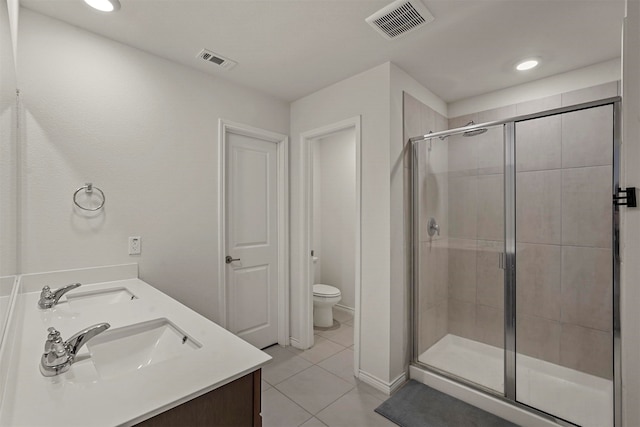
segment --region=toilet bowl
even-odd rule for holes
[[[313,308],[314,326],[321,327],[331,327],[333,324],[333,306],[341,300],[341,291],[333,286],[322,284],[313,284]]]

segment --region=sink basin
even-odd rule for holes
[[[200,344],[187,335],[166,318],[162,318],[107,331],[95,337],[86,344],[92,361],[101,378],[110,378],[141,369],[154,364],[177,358],[200,348]]]
[[[93,305],[101,305],[114,304],[133,300],[138,298],[134,294],[124,287],[114,288],[82,292],[71,291],[65,295],[68,303],[71,307],[75,308]]]

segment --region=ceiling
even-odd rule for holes
[[[386,40],[365,22],[365,18],[391,2],[387,0],[120,0],[122,7],[117,13],[107,14],[94,11],[81,0],[20,0],[22,6],[212,75],[292,101],[341,80],[385,62],[392,61],[445,101],[450,102],[508,87],[615,58],[620,56],[622,19],[624,14],[624,0],[422,0],[435,17],[435,21],[396,40]],[[239,62],[233,70],[222,70],[195,57],[203,47]],[[543,61],[538,68],[519,74],[513,68],[518,60],[532,56],[540,57]]]

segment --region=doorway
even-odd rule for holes
[[[287,346],[288,328],[288,197],[287,136],[220,119],[219,127],[220,135],[219,174],[219,304],[222,326],[257,347],[264,348],[276,343]]]
[[[327,284],[341,290],[341,301],[333,308],[353,314],[354,356],[354,375],[359,376],[359,332],[361,259],[360,226],[361,210],[360,155],[361,149],[360,116],[339,122],[301,134],[305,195],[303,237],[304,247],[307,255],[303,261],[302,305],[301,309],[303,322],[300,345],[304,348],[310,348],[314,342],[313,311],[313,284]]]

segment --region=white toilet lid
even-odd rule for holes
[[[321,284],[314,284],[313,287],[313,291],[314,295],[321,296],[331,297],[332,296],[337,296],[341,295],[341,293],[339,289],[335,287],[329,285]]]

